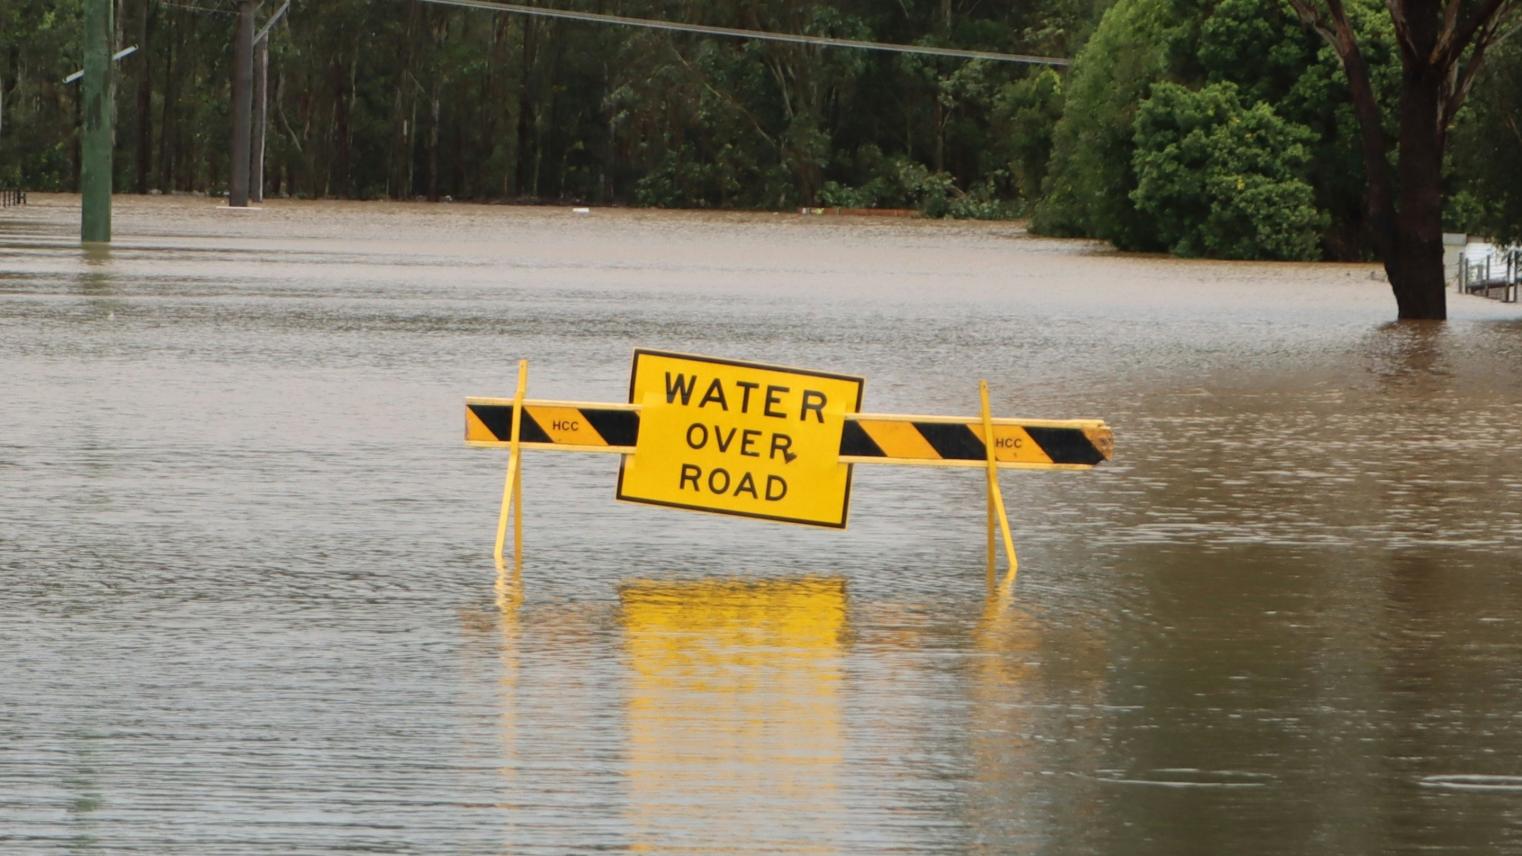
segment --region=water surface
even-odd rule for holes
[[[14,852],[845,853],[1522,853],[1522,310],[1453,294],[1447,325],[1393,325],[1394,302],[1371,266],[1180,262],[1029,236],[1014,225],[728,214],[290,202],[234,213],[205,198],[119,198],[111,248],[79,250],[77,197],[43,197],[0,213],[0,846]],[[848,531],[817,530],[614,502],[614,458],[532,453],[525,464],[526,563],[521,584],[497,580],[490,556],[505,455],[461,443],[464,396],[511,394],[517,359],[529,359],[532,397],[623,401],[634,347],[687,351],[865,376],[868,411],[973,414],[982,377],[1001,416],[1105,418],[1117,431],[1117,459],[1089,473],[1004,473],[1022,569],[1012,600],[990,597],[983,580],[983,484],[977,472],[857,467]]]

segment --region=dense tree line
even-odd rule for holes
[[[1374,252],[1362,197],[1366,177],[1345,74],[1333,50],[1302,24],[1285,0],[1039,0],[1025,4],[987,4],[972,0],[760,0],[702,4],[684,0],[560,0],[565,8],[733,27],[1078,58],[1071,70],[743,40],[502,14],[402,0],[297,0],[272,37],[266,191],[308,197],[491,199],[778,209],[804,204],[919,208],[935,215],[1008,216],[1034,209],[1037,229],[1105,238],[1124,248],[1243,258],[1367,258]],[[229,80],[233,20],[228,0],[118,0],[118,43],[142,48],[118,65],[116,186],[121,190],[223,192],[228,182]],[[80,65],[80,0],[10,0],[0,12],[0,183],[70,190],[78,180],[78,89],[62,79]],[[1448,226],[1508,238],[1522,233],[1522,49],[1500,42],[1452,131],[1448,165]],[[1389,17],[1379,0],[1347,0],[1381,104],[1393,104],[1403,75]]]
[[[1051,233],[1096,236],[1132,250],[1167,250],[1179,255],[1237,258],[1369,258],[1375,251],[1369,228],[1362,143],[1343,68],[1333,50],[1301,24],[1283,0],[1119,0],[1103,20],[1069,75],[1064,114],[1057,127],[1051,178],[1036,212],[1036,226]],[[1522,53],[1505,41],[1493,49],[1473,96],[1458,116],[1448,166],[1447,227],[1510,239],[1522,224],[1522,183],[1504,179],[1522,169]],[[1404,75],[1389,14],[1378,0],[1347,3],[1389,137],[1397,135],[1396,111]]]
[[[1378,257],[1384,265],[1401,318],[1446,318],[1443,230],[1480,228],[1503,237],[1518,230],[1506,222],[1516,210],[1517,182],[1503,185],[1495,168],[1478,157],[1515,165],[1522,148],[1514,113],[1517,56],[1508,53],[1505,38],[1522,17],[1519,0],[1126,0],[1116,0],[1074,66],[1056,136],[1055,164],[1034,224],[1043,231],[1104,237],[1122,248],[1235,258],[1301,259]],[[1481,94],[1472,107],[1469,97],[1478,82]]]
[[[1014,201],[1037,193],[1052,121],[1057,78],[1030,66],[722,38],[503,14],[403,0],[298,0],[272,37],[266,171],[267,191],[302,196],[583,200],[596,203],[776,208],[805,204],[919,206],[939,212],[1006,214]],[[220,191],[226,188],[231,4],[220,0],[119,0],[119,42],[143,47],[118,65],[116,187],[136,191]],[[564,6],[612,14],[754,29],[1061,56],[1074,53],[1098,17],[1098,0],[1052,0],[1023,8],[974,0],[677,2],[666,0],[565,0]],[[77,86],[61,82],[79,63],[80,0],[15,0],[0,11],[0,87],[7,115],[0,131],[0,167],[35,188],[71,188],[77,180]]]

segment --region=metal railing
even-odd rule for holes
[[[0,208],[6,208],[17,205],[25,205],[27,201],[26,191],[18,188],[0,188]]]
[[[1459,267],[1458,290],[1462,293],[1473,294],[1510,303],[1516,303],[1522,295],[1522,247],[1513,247],[1503,250],[1491,251],[1481,258],[1461,257]]]

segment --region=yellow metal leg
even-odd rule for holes
[[[521,566],[508,567],[505,562],[498,562],[495,589],[497,604],[505,619],[509,617],[509,613],[514,613],[523,600]]]
[[[524,396],[526,391],[527,360],[520,360],[518,367],[518,383],[514,398],[509,459],[500,510],[494,552],[495,562],[500,571],[505,567],[504,550],[509,511],[512,507],[517,509],[514,552],[516,569],[521,571],[521,491],[518,477],[521,464],[520,438]]]
[[[993,441],[994,435],[987,381],[980,381],[981,413],[985,440],[990,517],[989,539],[990,547],[990,579],[992,574],[993,561],[992,538],[992,521],[996,515],[1010,567],[1002,585],[1012,587],[1018,571],[1018,563],[1005,507],[998,484],[997,465]]]
[[[995,582],[996,558],[996,550],[995,533],[996,525],[993,499],[994,493],[993,484],[991,480],[987,484],[985,501],[987,513],[986,524],[986,579],[987,585],[991,591]]]
[[[522,477],[521,452],[519,452],[517,467],[517,472],[513,480],[513,496],[512,500],[513,510],[514,536],[514,566],[516,570],[521,572],[523,557],[523,534]]]

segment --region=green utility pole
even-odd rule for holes
[[[114,129],[114,100],[111,47],[114,30],[114,0],[84,0],[84,32],[83,121],[80,186],[82,197],[81,238],[83,242],[110,242],[111,235],[112,156]]]

